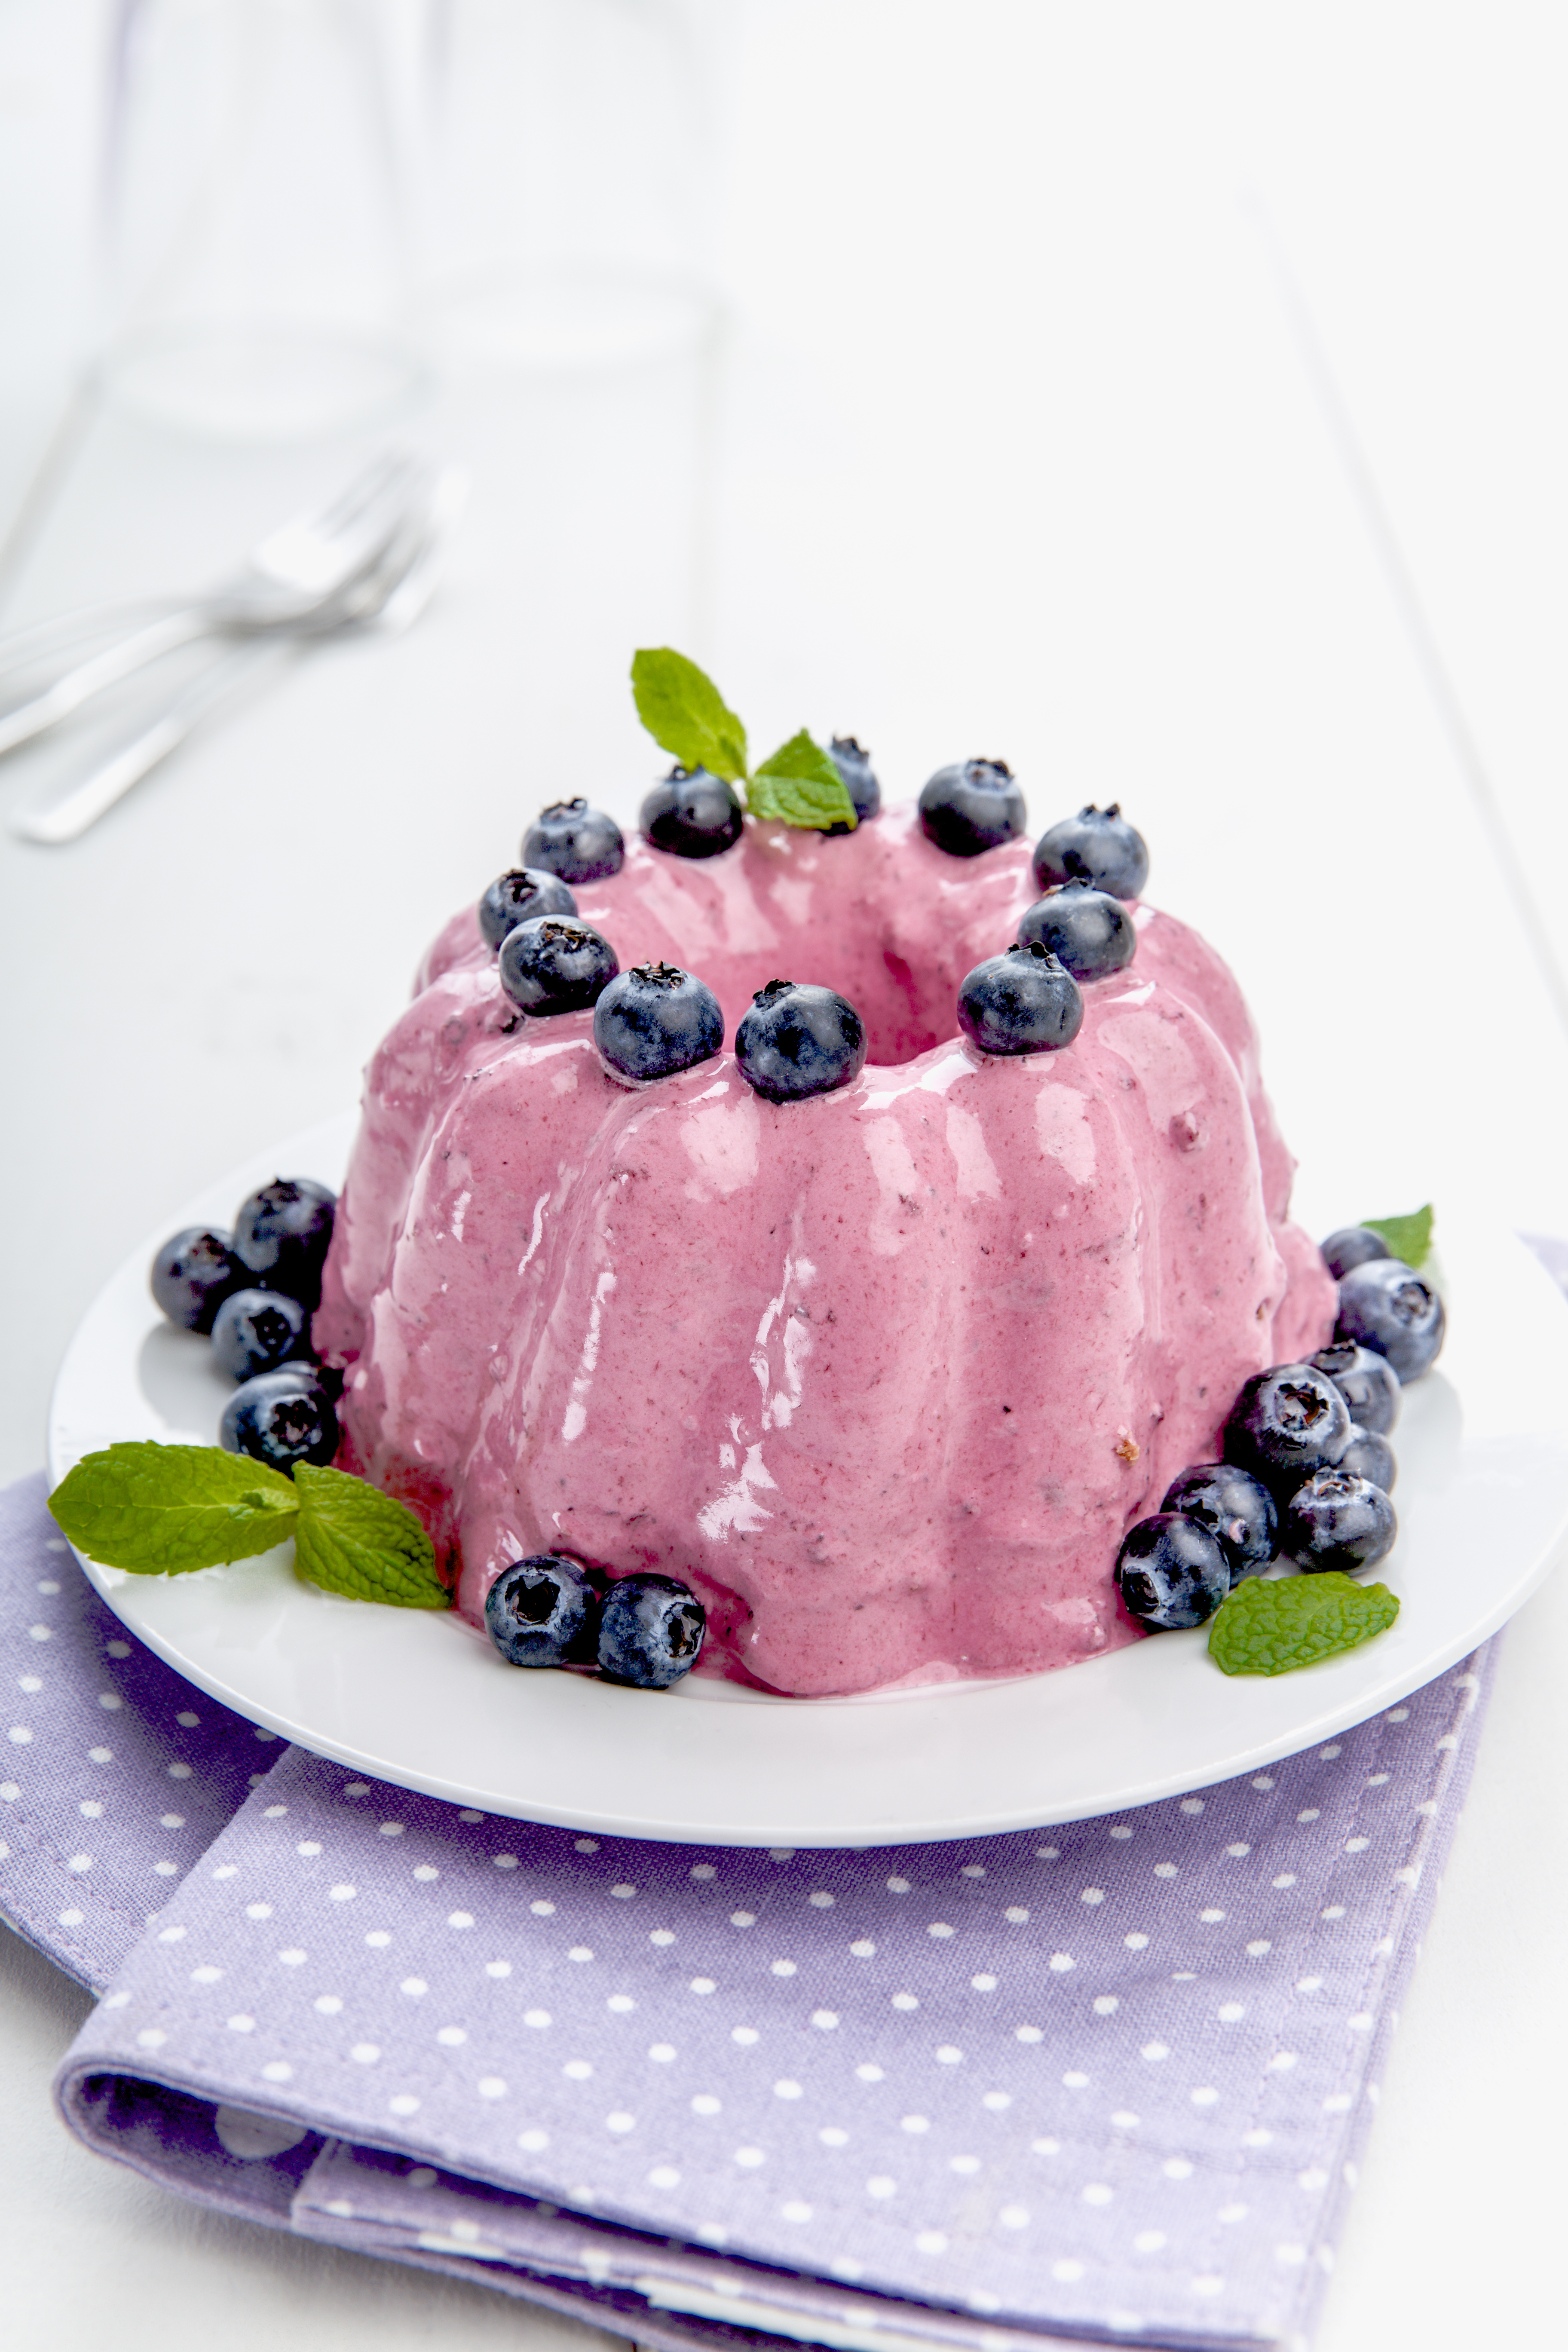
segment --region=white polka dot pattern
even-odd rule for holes
[[[164,2067],[224,2105],[285,2114],[324,2141],[303,2182],[289,2175],[295,2226],[492,2276],[552,2259],[597,2283],[606,2325],[657,2256],[666,2295],[742,2326],[760,2263],[803,2326],[825,2294],[846,2326],[845,2288],[921,2300],[921,2327],[966,2352],[1000,2352],[1007,2326],[1219,2342],[1299,2336],[1324,2280],[1348,2174],[1374,2105],[1382,2053],[1456,1812],[1488,1668],[1485,1653],[1385,1716],[1263,1774],[1110,1822],[877,1855],[697,1852],[491,1822],[361,1782],[297,1750],[285,1757],[180,1890],[78,2042],[66,2096],[78,2130],[111,2150],[130,2127],[114,2103]],[[192,2186],[190,2102],[157,2121],[137,2094],[138,2162],[161,2132],[168,2176]],[[714,2249],[730,2285],[714,2304]]]
[[[0,1914],[79,1980],[101,1990],[167,1903],[174,1882],[192,1867],[260,1780],[253,1727],[210,1699],[194,1707],[190,1685],[131,1639],[81,1574],[44,1507],[46,1481],[39,1475],[0,1492],[0,1679],[7,1697],[9,1743],[0,1753]]]
[[[1042,2329],[1200,2345],[1305,2338],[1377,2095],[1379,2069],[1468,1776],[1488,1652],[1355,1732],[1251,1778],[1130,1815],[1049,1832],[869,1855],[687,1851],[531,1828],[378,1787],[265,1738],[184,1685],[123,1634],[58,1549],[36,1481],[0,1498],[0,1647],[15,1694],[0,1783],[0,1899],[19,1927],[90,1981],[120,1978],[79,2037],[64,2084],[74,2128],[184,2191],[369,2251],[462,2271],[674,2351],[776,2319],[807,2341],[895,2324],[957,2352],[1026,2352]]]

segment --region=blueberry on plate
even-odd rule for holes
[[[682,1678],[697,1662],[705,1636],[706,1616],[702,1604],[684,1584],[660,1574],[638,1572],[611,1583],[600,1612],[597,1648],[598,1672],[607,1680],[641,1688],[665,1689]]]
[[[1054,953],[1079,982],[1099,980],[1124,968],[1132,959],[1136,947],[1136,930],[1120,898],[1088,883],[1074,881],[1054,887],[1022,915],[1017,929],[1021,943],[1038,941]]]
[[[277,1369],[308,1344],[310,1317],[304,1306],[286,1294],[250,1288],[231,1294],[216,1315],[211,1336],[214,1355],[223,1371],[237,1382],[247,1381],[258,1374]]]
[[[336,1196],[326,1187],[308,1179],[275,1179],[245,1200],[237,1214],[234,1246],[237,1256],[259,1286],[286,1293],[311,1309],[319,1303],[323,1266],[332,1232]]]
[[[593,1664],[597,1654],[600,1606],[605,1579],[564,1554],[533,1555],[503,1568],[486,1597],[485,1621],[492,1643],[510,1663],[523,1667],[556,1667],[571,1664]]]
[[[152,1292],[159,1309],[173,1325],[205,1335],[210,1333],[216,1314],[227,1295],[250,1281],[248,1272],[233,1254],[232,1234],[223,1229],[195,1227],[180,1230],[161,1246],[153,1262],[150,1277]]]
[[[1335,1339],[1354,1341],[1384,1356],[1403,1383],[1418,1378],[1428,1370],[1442,1347],[1446,1328],[1446,1312],[1437,1292],[1404,1262],[1387,1256],[1352,1267],[1340,1282]]]
[[[503,991],[526,1014],[538,1016],[590,1009],[619,969],[615,950],[598,932],[576,917],[555,916],[532,919],[511,930],[503,940],[499,957],[499,975]]]
[[[522,839],[521,858],[524,868],[544,869],[568,884],[581,884],[609,877],[619,871],[624,861],[624,841],[619,828],[609,815],[592,807],[579,796],[546,806]]]
[[[1043,942],[1020,942],[972,969],[960,986],[956,1014],[961,1028],[984,1053],[995,1055],[1033,1054],[1058,1050],[1071,1045],[1083,1023],[1083,1000],[1076,981]]]
[[[1032,864],[1037,885],[1042,889],[1078,879],[1121,899],[1135,899],[1142,895],[1149,872],[1149,855],[1143,837],[1121,814],[1119,803],[1113,803],[1102,810],[1091,803],[1047,831],[1037,845]]]
[[[1224,1463],[1195,1465],[1183,1472],[1163,1497],[1161,1512],[1182,1514],[1215,1536],[1226,1558],[1232,1587],[1248,1574],[1268,1565],[1277,1549],[1278,1511],[1272,1496],[1258,1478],[1237,1465]]]
[[[639,814],[640,828],[652,845],[671,855],[700,859],[721,855],[740,840],[743,827],[742,805],[731,784],[700,767],[689,771],[679,763],[645,796]]]
[[[1018,836],[1025,829],[1026,806],[1022,792],[1005,761],[973,759],[939,769],[922,788],[919,797],[920,816],[926,836],[939,848],[954,856],[973,856]]]
[[[880,787],[870,763],[870,757],[855,738],[833,737],[828,747],[831,756],[854,805],[858,825],[865,823],[880,814]],[[847,835],[850,828],[841,821],[821,829],[832,835]]]
[[[723,1045],[723,1013],[717,999],[700,979],[663,961],[637,965],[610,981],[595,1003],[594,1039],[603,1059],[618,1076],[637,1081],[653,1081],[671,1076],[715,1055]]]
[[[1321,1244],[1321,1254],[1331,1274],[1338,1282],[1353,1267],[1390,1255],[1387,1238],[1366,1226],[1352,1226],[1337,1230]]]
[[[1282,1502],[1314,1471],[1337,1465],[1350,1441],[1351,1414],[1342,1396],[1327,1376],[1305,1362],[1272,1367],[1251,1377],[1241,1388],[1224,1429],[1224,1458],[1251,1471]]]
[[[1161,1631],[1197,1627],[1212,1617],[1231,1589],[1231,1571],[1225,1550],[1216,1535],[1182,1513],[1163,1510],[1136,1524],[1123,1538],[1113,1574],[1124,1608],[1140,1622]]]
[[[743,1078],[764,1098],[779,1105],[825,1094],[850,1084],[862,1069],[868,1051],[865,1029],[858,1014],[847,1000],[826,987],[775,979],[756,993],[735,1034],[735,1054]]]
[[[1351,1442],[1337,1466],[1341,1471],[1364,1478],[1387,1494],[1392,1494],[1397,1475],[1395,1456],[1385,1434],[1352,1424]]]
[[[1308,1360],[1330,1379],[1344,1397],[1352,1420],[1363,1431],[1386,1435],[1397,1423],[1402,1399],[1399,1379],[1385,1356],[1351,1341],[1336,1340]]]
[[[250,1455],[289,1475],[300,1461],[316,1467],[331,1465],[340,1437],[333,1405],[320,1384],[291,1370],[279,1370],[258,1375],[237,1389],[226,1406],[219,1423],[219,1442],[228,1452]]]
[[[1381,1560],[1392,1548],[1397,1534],[1397,1519],[1388,1494],[1365,1478],[1337,1468],[1319,1470],[1296,1491],[1287,1506],[1282,1524],[1281,1549],[1309,1573],[1333,1570],[1352,1574]]]
[[[498,950],[509,932],[525,920],[548,915],[577,915],[577,903],[569,887],[554,874],[544,868],[510,868],[489,885],[478,905],[478,921],[481,935],[490,947]]]

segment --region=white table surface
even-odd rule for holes
[[[860,732],[895,797],[967,751],[1007,756],[1041,824],[1085,799],[1121,796],[1152,842],[1154,898],[1198,923],[1234,961],[1256,1011],[1309,1224],[1414,1205],[1441,1172],[1526,1229],[1568,1234],[1568,1051],[1239,199],[1258,194],[1291,255],[1559,958],[1567,962],[1564,641],[1568,355],[1557,320],[1567,215],[1555,29],[1529,8],[1066,8],[853,0],[749,0],[734,8],[714,170],[729,310],[715,356],[621,376],[450,387],[416,428],[474,467],[476,500],[442,600],[408,640],[323,654],[195,743],[74,849],[45,853],[0,835],[8,1131],[0,1216],[8,1346],[0,1363],[0,1475],[37,1466],[50,1370],[80,1310],[124,1251],[210,1173],[341,1106],[439,920],[505,864],[542,801],[581,788],[629,819],[653,769],[623,683],[632,645],[671,640],[707,661],[762,740],[806,725]],[[1559,1579],[1510,1633],[1473,1795],[1397,2046],[1319,2341],[1321,2352],[1544,2345],[1561,2329],[1554,2124],[1568,2100],[1559,1990],[1568,1933],[1568,1813],[1556,1701],[1568,1664],[1568,1583]],[[37,1956],[4,1937],[1,2309],[22,2340],[194,2352],[219,2329],[237,2352],[301,2323],[323,2344],[465,2347],[571,2330],[494,2296],[201,2217],[77,2149],[48,2109],[47,2081],[86,2003]],[[358,440],[261,450],[192,441],[110,408],[90,417],[10,573],[9,622],[81,596],[198,580],[354,460]],[[16,0],[0,18],[0,303],[12,324],[0,362],[0,510],[16,513],[80,352],[95,6]],[[51,752],[0,766],[0,816],[41,784]]]

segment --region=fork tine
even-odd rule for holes
[[[340,489],[334,498],[319,509],[292,519],[292,527],[310,526],[333,535],[357,517],[370,500],[381,494],[387,482],[407,467],[408,454],[392,446],[379,452],[366,467]]]
[[[303,566],[306,577],[323,572],[323,587],[342,560],[352,564],[369,553],[395,525],[398,514],[429,467],[405,450],[386,451],[347,487],[330,508],[289,519],[251,551],[248,562],[265,572],[275,567],[298,576]]]
[[[349,485],[331,511],[330,523],[324,518],[322,527],[338,535],[350,529],[373,511],[381,509],[395,496],[400,496],[413,475],[419,469],[419,462],[410,450],[394,446],[382,453],[381,458]]]

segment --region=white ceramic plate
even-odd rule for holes
[[[1407,1391],[1398,1432],[1400,1542],[1380,1572],[1404,1602],[1394,1628],[1361,1650],[1277,1679],[1224,1677],[1208,1659],[1204,1631],[1157,1637],[1063,1672],[863,1700],[788,1701],[698,1677],[659,1696],[565,1675],[517,1673],[460,1621],[337,1600],[296,1579],[288,1546],[259,1559],[179,1579],[136,1577],[84,1560],[88,1574],[126,1625],[191,1681],[247,1717],[363,1773],[490,1812],[611,1833],[727,1845],[852,1847],[965,1837],[1094,1816],[1207,1785],[1308,1747],[1392,1705],[1472,1649],[1528,1598],[1568,1546],[1568,1305],[1522,1243],[1440,1203],[1439,1233],[1450,1332],[1439,1370]],[[228,1387],[204,1342],[165,1326],[148,1295],[147,1269],[157,1242],[184,1223],[227,1221],[251,1187],[279,1172],[339,1181],[353,1126],[346,1118],[295,1139],[197,1196],[119,1271],[87,1315],[63,1361],[51,1406],[50,1467],[57,1481],[85,1454],[123,1438],[211,1443]]]

